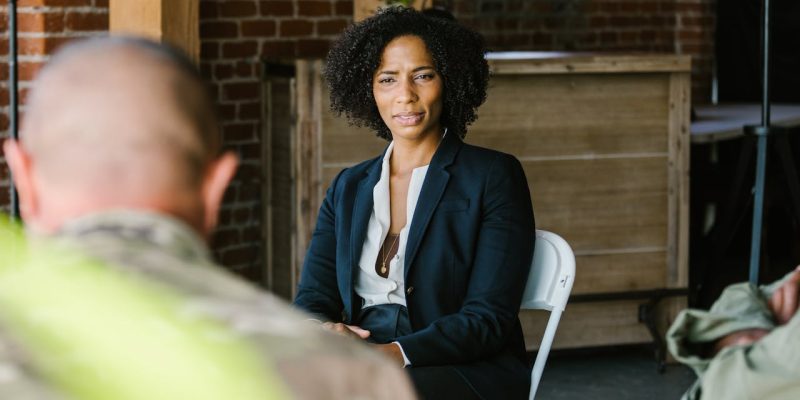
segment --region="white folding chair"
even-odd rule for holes
[[[534,399],[562,312],[565,308],[573,285],[575,274],[575,260],[573,251],[567,242],[558,235],[548,231],[536,230],[536,239],[534,255],[529,275],[521,305],[521,309],[547,310],[551,312],[538,352],[531,375],[531,385],[529,399]]]

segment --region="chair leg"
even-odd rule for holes
[[[554,309],[551,313],[534,363],[531,375],[531,386],[529,396],[529,400],[533,400],[537,391],[546,362],[549,353],[555,336],[556,331],[562,312],[561,310]]]

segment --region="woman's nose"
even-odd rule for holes
[[[403,79],[398,86],[398,91],[396,99],[397,101],[402,103],[413,102],[417,100],[418,98],[415,88],[411,79]]]

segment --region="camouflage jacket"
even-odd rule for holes
[[[135,211],[112,211],[79,218],[68,223],[55,236],[55,243],[74,249],[134,279],[141,279],[177,294],[186,313],[210,318],[219,321],[245,339],[257,353],[258,358],[282,379],[295,399],[409,399],[415,397],[408,378],[402,369],[393,365],[381,355],[358,342],[328,333],[280,299],[232,275],[214,263],[205,244],[190,228],[181,222],[165,215]],[[35,376],[18,373],[13,385],[3,385],[2,345],[0,347],[0,391],[35,381]],[[28,385],[14,393],[30,396],[21,398],[57,398],[40,386]]]
[[[687,400],[710,399],[800,399],[800,313],[796,314],[787,324],[777,327],[766,302],[775,290],[783,283],[783,279],[770,285],[756,288],[747,283],[735,284],[727,288],[709,311],[689,309],[680,313],[666,335],[670,352],[679,361],[691,367],[699,378],[682,398]],[[737,331],[758,328],[772,331],[767,336],[750,345],[727,347],[713,357],[707,356],[709,346],[723,337]]]

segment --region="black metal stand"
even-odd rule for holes
[[[758,136],[756,170],[754,193],[753,220],[751,242],[751,250],[749,274],[749,282],[753,285],[757,285],[759,280],[760,254],[762,233],[764,188],[766,171],[767,141],[770,131],[770,73],[770,0],[763,0],[762,7],[762,116],[761,125],[753,130]]]

